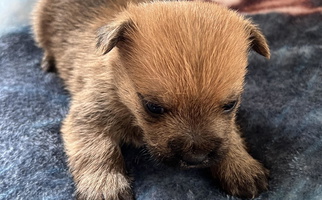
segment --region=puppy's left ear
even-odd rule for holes
[[[111,51],[114,47],[118,45],[119,43],[129,41],[129,38],[126,37],[126,32],[131,30],[134,26],[134,23],[129,19],[125,20],[123,20],[115,21],[98,29],[96,37],[97,39],[96,47],[98,50],[102,55],[106,54]]]
[[[259,54],[267,58],[268,60],[270,57],[270,51],[269,47],[267,43],[267,41],[262,33],[255,25],[251,24],[249,26],[250,36],[249,38],[251,42],[251,48]]]

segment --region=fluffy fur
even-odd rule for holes
[[[61,129],[69,166],[75,181],[79,198],[92,199],[131,199],[132,194],[120,148],[123,143],[130,143],[138,146],[145,145],[155,158],[188,168],[201,167],[210,167],[213,175],[220,180],[222,187],[230,194],[243,197],[254,197],[267,188],[267,170],[247,153],[235,122],[235,116],[243,88],[246,71],[248,50],[252,48],[260,54],[268,58],[270,54],[265,38],[255,26],[234,12],[218,5],[198,2],[157,2],[140,4],[106,1],[76,1],[44,0],[39,2],[34,13],[34,29],[36,41],[45,51],[42,65],[45,70],[56,69],[72,96],[71,107]],[[155,116],[146,110],[146,105],[151,102],[155,105],[160,105],[165,109],[165,113]],[[227,111],[223,109],[233,103],[237,104]]]
[[[313,199],[322,199],[322,151],[321,128],[322,110],[321,63],[322,23],[320,14],[297,16],[275,13],[248,16],[260,26],[269,42],[272,54],[270,62],[254,53],[250,56],[245,88],[237,118],[252,155],[261,161],[270,171],[269,190],[260,195],[257,200],[271,200],[290,199],[294,200]],[[31,37],[29,28],[24,27],[23,31],[0,37],[0,134],[0,199],[43,199],[62,200],[73,199],[74,185],[66,165],[61,138],[60,125],[68,110],[69,95],[63,90],[62,83],[56,73],[44,73],[39,67],[42,54],[42,50],[34,46],[34,41]],[[185,199],[193,200],[208,199],[224,200],[231,199],[213,181],[208,169],[196,169],[182,170],[160,164],[156,165],[149,155],[143,157],[144,150],[129,148],[122,149],[128,171],[134,179],[132,184],[135,197],[140,200]]]

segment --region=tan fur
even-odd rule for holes
[[[216,4],[197,2],[158,2],[146,3],[106,0],[40,0],[34,11],[33,25],[36,42],[45,51],[42,67],[47,70],[57,69],[71,95],[71,104],[69,113],[64,122],[61,130],[70,169],[73,175],[79,199],[129,199],[133,198],[120,147],[124,143],[131,143],[137,146],[145,145],[153,157],[166,162],[171,162],[183,167],[210,167],[213,175],[220,180],[223,187],[229,194],[244,197],[254,197],[267,188],[267,170],[247,153],[235,122],[235,116],[243,88],[247,62],[247,55],[250,48],[269,59],[269,49],[264,37],[255,25],[236,13]],[[155,116],[147,111],[146,102],[161,105],[166,111]],[[228,112],[223,111],[224,106],[238,99],[237,105]]]

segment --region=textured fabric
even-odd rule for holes
[[[240,12],[247,13],[259,13],[280,12],[287,13],[293,15],[299,15],[310,14],[318,12],[322,12],[322,0],[210,0],[219,3],[224,4],[232,8],[236,9]]]
[[[260,26],[268,40],[272,51],[271,60],[267,60],[251,52],[246,87],[238,117],[238,121],[247,141],[251,154],[262,162],[270,171],[269,190],[256,199],[322,200],[322,44],[322,13],[292,16],[286,14],[270,13],[251,16]],[[0,37],[0,199],[73,199],[73,182],[67,168],[62,142],[59,132],[61,121],[68,111],[69,94],[64,90],[62,82],[55,73],[45,73],[39,68],[42,52],[35,45],[27,27],[21,31]],[[134,179],[133,188],[137,200],[170,199],[231,199],[220,189],[218,183],[212,179],[207,169],[184,170],[174,169],[154,162],[143,150],[124,147],[124,152],[129,172]]]

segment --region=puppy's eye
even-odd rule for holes
[[[138,93],[138,95],[141,100],[143,106],[146,112],[152,116],[153,117],[158,117],[166,112],[166,109],[162,106],[156,103],[153,103],[147,100],[145,100],[142,94]]]
[[[165,111],[165,109],[161,106],[150,102],[144,101],[143,103],[146,110],[150,113],[154,115],[160,115],[164,113]]]
[[[236,107],[237,101],[232,101],[226,104],[222,107],[224,111],[225,113],[226,111],[226,113],[231,111]]]

